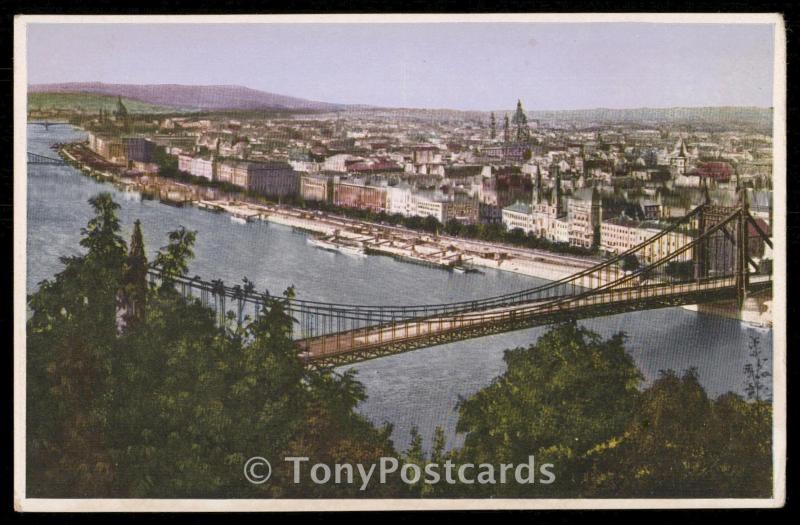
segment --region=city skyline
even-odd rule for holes
[[[447,109],[470,111],[498,110],[521,98],[529,111],[727,106],[773,107],[773,24],[523,23],[427,24],[346,24],[118,24],[110,32],[108,24],[32,24],[28,26],[28,83],[96,82],[142,84],[239,85],[267,92],[324,102],[392,108]],[[264,64],[260,74],[252,62]],[[164,48],[177,50],[165,55]]]

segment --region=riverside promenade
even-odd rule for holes
[[[232,216],[254,220],[264,220],[333,238],[334,243],[337,237],[350,245],[357,243],[368,253],[392,256],[413,262],[446,268],[491,268],[551,280],[558,280],[597,264],[601,259],[555,254],[539,250],[524,249],[501,244],[426,233],[404,228],[362,221],[316,211],[311,211],[279,205],[254,204],[239,201],[217,200],[204,200],[196,203],[199,207],[228,213]]]
[[[58,151],[81,171],[101,176],[104,180],[120,184],[128,190],[158,196],[163,202],[190,205],[217,212],[224,212],[239,220],[264,220],[327,237],[334,243],[340,240],[349,245],[359,246],[366,254],[390,256],[410,262],[460,271],[474,271],[480,268],[496,269],[549,280],[558,280],[597,264],[602,259],[558,254],[546,251],[521,248],[499,243],[432,234],[395,226],[364,221],[327,213],[284,205],[255,202],[245,197],[210,188],[151,175],[136,177],[126,177],[124,168],[112,165],[83,146],[74,144],[62,146]]]

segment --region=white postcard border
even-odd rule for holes
[[[14,505],[16,510],[28,512],[199,512],[266,511],[431,510],[568,509],[629,509],[766,508],[783,506],[785,499],[786,451],[786,215],[786,47],[784,21],[779,13],[716,13],[710,14],[652,13],[552,14],[412,14],[304,15],[18,15],[14,21],[14,360]],[[27,51],[26,32],[28,24],[109,23],[206,24],[258,23],[287,24],[325,23],[523,23],[528,22],[597,23],[628,22],[653,23],[774,24],[773,145],[773,164],[774,216],[773,241],[775,246],[773,304],[773,497],[762,499],[343,499],[47,499],[26,497],[25,463],[26,451],[25,417],[26,411],[26,346],[27,146],[27,72],[26,67]]]

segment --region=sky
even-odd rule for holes
[[[160,83],[241,85],[274,93],[327,102],[397,107],[491,110],[512,107],[521,98],[527,110],[696,106],[772,106],[773,62],[773,25],[764,24],[533,23],[296,24],[33,24],[28,25],[28,83],[100,81],[110,83],[156,84]]]

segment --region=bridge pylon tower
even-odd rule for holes
[[[749,286],[749,271],[748,267],[749,257],[749,247],[748,228],[749,208],[746,189],[741,188],[739,196],[740,200],[740,211],[736,224],[737,228],[736,243],[736,282],[737,300],[739,308],[743,306],[746,298]]]

